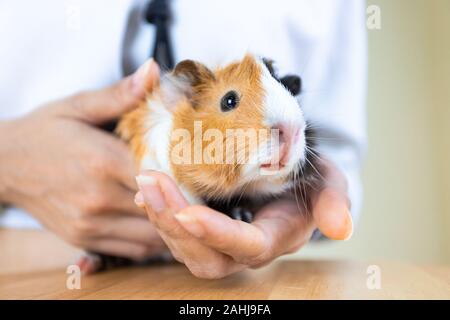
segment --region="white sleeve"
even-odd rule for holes
[[[317,149],[326,157],[334,162],[344,172],[349,184],[349,195],[352,205],[352,215],[356,221],[361,208],[362,200],[362,190],[360,178],[361,165],[366,146],[365,100],[366,96],[367,59],[365,13],[365,2],[360,0],[345,0],[335,7],[336,11],[334,15],[333,29],[328,35],[328,41],[322,41],[321,47],[316,53],[322,65],[318,74],[314,74],[316,88],[309,88],[311,94],[308,93],[307,82],[305,84],[305,113],[317,130],[319,136]]]

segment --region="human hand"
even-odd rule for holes
[[[269,204],[256,213],[254,221],[250,224],[232,219],[221,213],[204,206],[190,206],[171,178],[162,173],[154,171],[143,172],[137,179],[140,191],[136,194],[135,201],[137,205],[145,209],[150,219],[176,259],[186,265],[194,276],[211,279],[221,278],[249,267],[254,268],[262,266],[282,255],[295,252],[309,241],[313,232],[317,227],[326,237],[337,240],[344,240],[351,236],[353,227],[347,195],[347,184],[345,178],[336,167],[329,162],[324,161],[323,166],[324,184],[322,189],[311,193],[312,212],[307,215],[303,205],[299,205],[295,199],[290,198],[278,200]]]
[[[142,212],[135,206],[133,199],[136,188],[134,177],[136,173],[135,165],[127,146],[114,135],[99,129],[98,126],[117,118],[122,114],[134,108],[159,79],[159,69],[154,61],[148,61],[133,75],[124,79],[110,87],[95,91],[85,92],[45,105],[23,118],[6,122],[0,124],[0,201],[25,209],[38,219],[43,225],[57,234],[70,243],[79,247],[101,253],[136,259],[144,258],[163,249],[164,245],[154,228]]]

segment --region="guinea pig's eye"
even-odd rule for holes
[[[224,95],[221,100],[221,111],[225,112],[228,111],[235,109],[238,105],[239,101],[239,97],[236,91],[230,91]]]

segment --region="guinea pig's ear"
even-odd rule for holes
[[[241,78],[250,79],[255,77],[259,77],[260,71],[260,67],[257,62],[254,56],[250,54],[246,54],[242,60],[238,65],[236,72]]]
[[[190,60],[184,60],[177,64],[172,72],[164,76],[161,81],[161,89],[163,98],[166,106],[170,109],[175,106],[181,99],[186,98],[194,104],[195,104],[195,94],[198,86],[206,83],[209,81],[214,80],[214,75],[207,67],[200,63]]]
[[[196,62],[192,60],[183,60],[175,66],[173,73],[175,77],[180,78],[189,83],[190,87],[195,87],[199,85],[204,84],[209,81],[214,80],[214,75],[211,70],[210,70],[204,65],[200,63]]]
[[[302,86],[302,82],[300,77],[296,75],[286,75],[280,79],[280,82],[290,91],[292,95],[296,96],[301,93]]]
[[[269,72],[272,76],[273,77],[278,80],[278,77],[275,68],[275,64],[274,60],[267,58],[262,58],[262,60],[264,64],[268,70]]]

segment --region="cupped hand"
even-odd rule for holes
[[[185,264],[192,274],[200,278],[216,279],[221,278],[249,267],[253,268],[262,266],[282,255],[295,252],[308,242],[314,230],[318,228],[326,237],[337,240],[345,240],[351,236],[353,227],[347,194],[347,184],[345,178],[331,162],[324,161],[323,165],[324,185],[321,189],[309,194],[312,205],[312,213],[306,213],[303,205],[299,205],[298,200],[287,197],[268,204],[256,213],[254,220],[251,224],[234,220],[223,214],[204,206],[190,206],[172,179],[165,174],[155,171],[143,171],[137,178],[140,191],[136,194],[135,201],[138,206],[145,209],[150,219],[176,259]]]
[[[0,123],[0,201],[25,209],[33,215],[45,226],[72,244],[85,249],[107,254],[136,259],[144,258],[158,251],[166,248],[152,225],[140,209],[135,206],[133,200],[136,189],[134,178],[136,170],[132,156],[125,144],[114,135],[98,128],[105,123],[116,119],[124,113],[134,108],[159,79],[159,70],[156,64],[150,60],[135,73],[110,87],[99,90],[80,93],[62,100],[50,103],[19,119]]]

